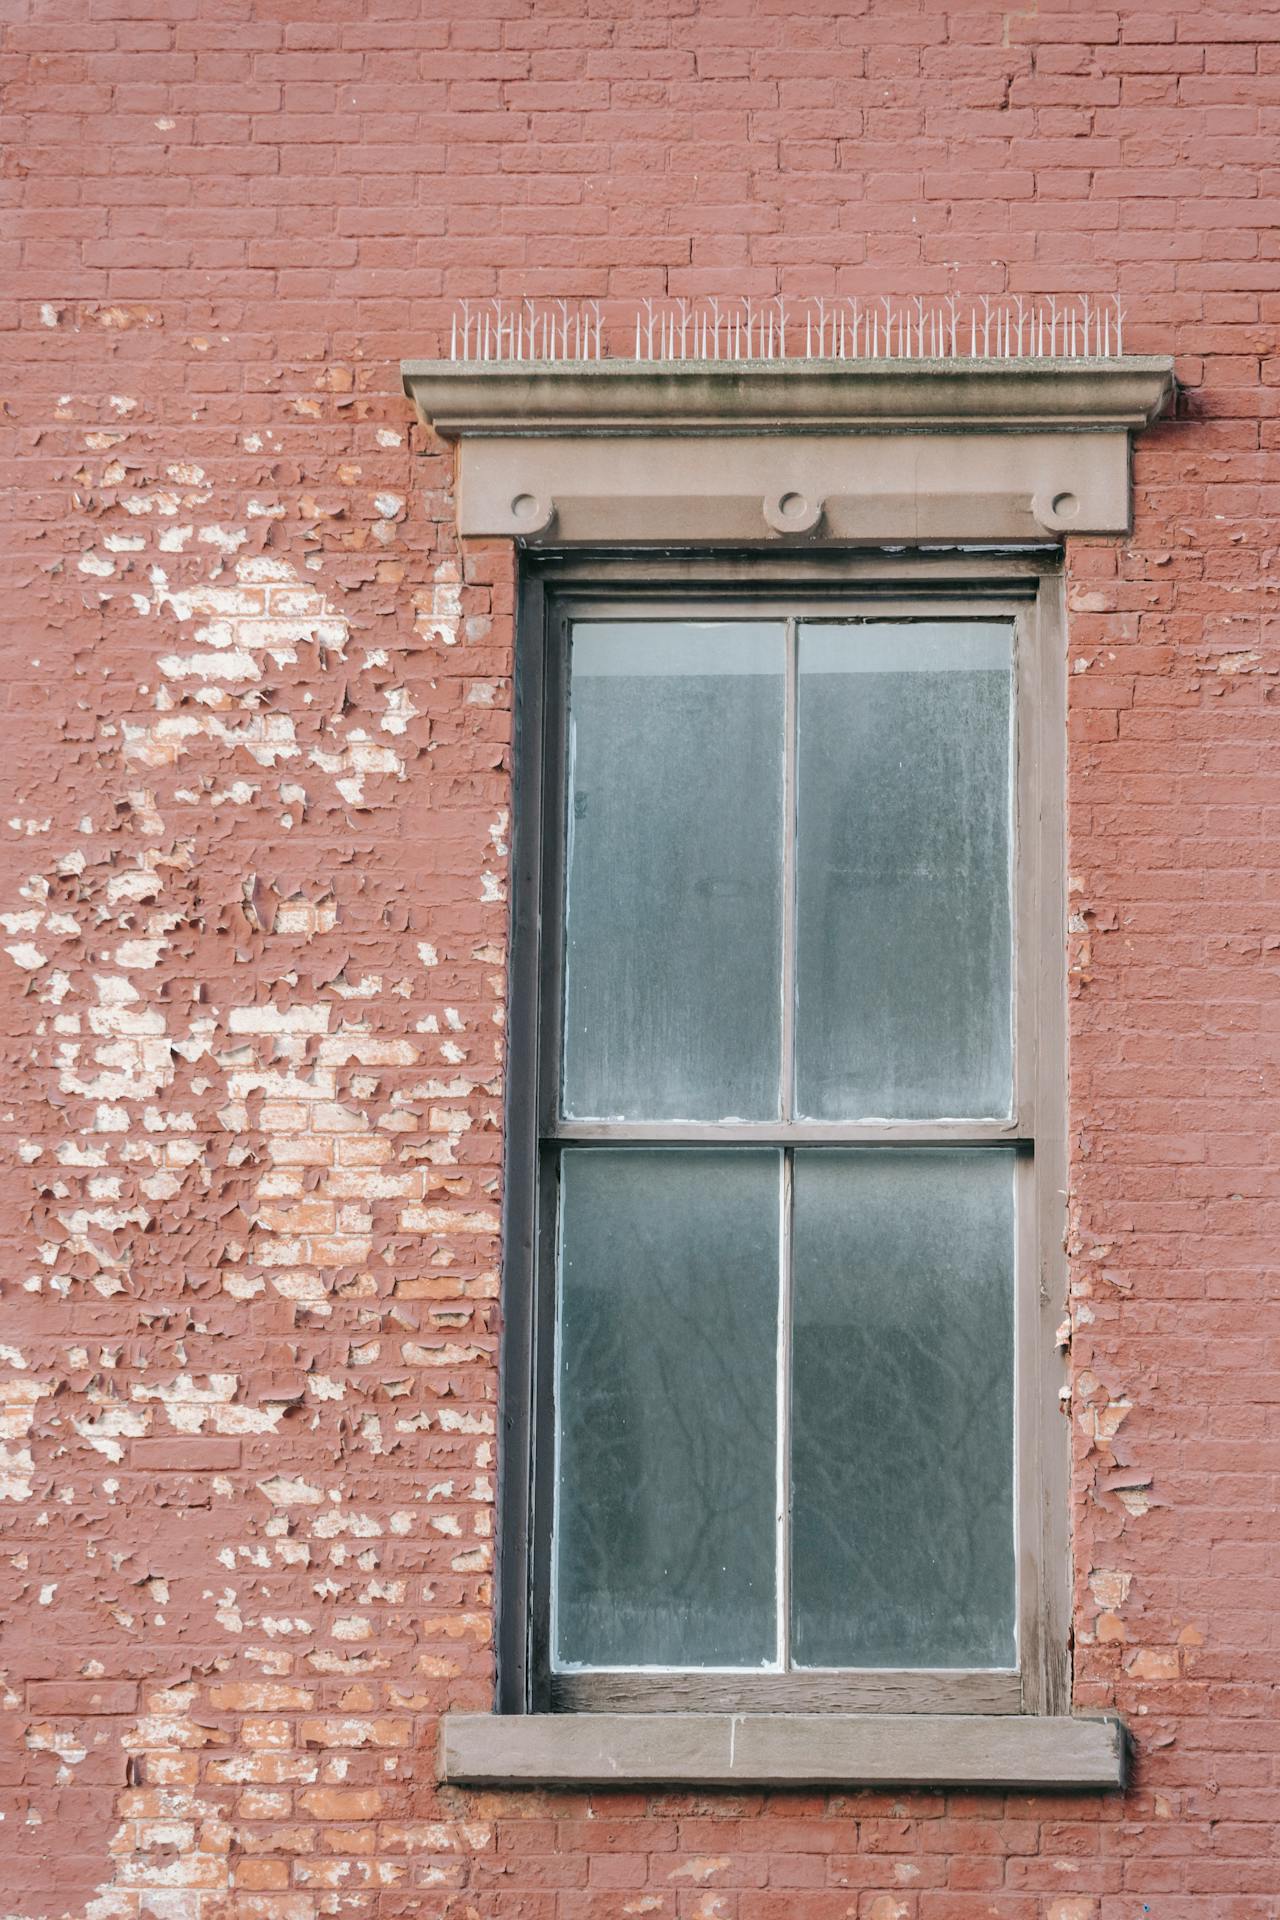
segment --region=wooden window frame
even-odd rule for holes
[[[500,1714],[587,1713],[1063,1715],[1069,1708],[1068,1432],[1059,1403],[1064,1374],[1055,1334],[1065,1310],[1065,635],[1061,550],[1047,548],[1002,552],[547,552],[523,554],[518,602],[510,1001],[505,1159],[498,1598],[498,1706]],[[777,1142],[990,1142],[1016,1145],[1015,1416],[1019,1668],[1015,1670],[832,1670],[765,1674],[687,1670],[553,1674],[548,1656],[554,1412],[554,1163],[561,1149],[577,1139]],[[557,1120],[562,971],[567,630],[575,618],[701,617],[1013,617],[1016,622],[1016,822],[1014,880],[1014,1110],[1010,1122],[613,1126]]]

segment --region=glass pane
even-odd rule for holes
[[[794,1165],[792,1474],[792,1647],[798,1666],[1007,1667],[1016,1664],[1013,1499],[1013,1152],[1007,1149],[798,1150]]]
[[[797,810],[797,1108],[806,1117],[829,1119],[1003,1116],[1011,1110],[1011,889],[1010,878],[1012,623],[804,624],[799,635]]]
[[[779,623],[580,623],[573,631],[563,1111],[573,1116],[707,1120],[769,1118],[779,1111],[784,629]]]
[[[562,1157],[558,1394],[560,1424],[555,1552],[557,1665],[759,1666],[776,1658],[775,1574],[777,1325],[779,1284],[780,1156],[772,1150],[577,1149]]]

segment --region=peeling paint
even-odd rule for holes
[[[0,1417],[0,1496],[44,1529],[18,1584],[53,1619],[89,1571],[99,1650],[146,1700],[142,1716],[31,1721],[29,1751],[64,1781],[94,1762],[96,1738],[131,1758],[83,1920],[207,1920],[205,1902],[238,1886],[231,1860],[253,1831],[224,1818],[218,1771],[241,1785],[341,1781],[351,1752],[403,1754],[408,1720],[331,1713],[275,1744],[217,1758],[231,1736],[207,1717],[218,1690],[250,1689],[284,1657],[310,1703],[337,1705],[361,1674],[425,1709],[422,1683],[380,1651],[394,1619],[409,1622],[431,1580],[447,1579],[483,1622],[490,1560],[492,1480],[471,1473],[450,1506],[419,1523],[426,1459],[472,1468],[491,1464],[490,1421],[468,1412],[493,1364],[497,1042],[447,1084],[420,1080],[423,1020],[438,1004],[434,973],[490,1010],[493,988],[468,953],[482,924],[501,949],[503,914],[477,914],[462,935],[425,924],[412,868],[370,878],[397,840],[396,794],[428,747],[456,785],[458,828],[474,837],[475,869],[496,859],[489,827],[506,782],[496,760],[474,803],[465,701],[437,712],[443,646],[462,654],[460,571],[441,575],[438,628],[373,580],[379,645],[362,646],[367,587],[330,585],[341,543],[310,578],[275,540],[277,516],[218,493],[208,460],[148,460],[131,438],[137,404],[116,407],[110,471],[90,482],[76,576],[93,584],[120,657],[139,664],[132,687],[103,654],[77,656],[70,674],[95,693],[96,725],[75,737],[69,807],[4,918],[11,978],[22,980],[32,1062],[53,1101],[28,1127],[21,1160],[31,1182],[27,1295],[49,1302],[36,1344],[8,1347]],[[171,1634],[200,1653],[181,1682],[155,1686]],[[235,818],[252,808],[273,824],[246,868]],[[323,1576],[281,1606],[260,1583],[315,1568]],[[398,528],[407,496],[384,488],[370,508]],[[58,1339],[97,1316],[105,1342]],[[487,1670],[488,1627],[471,1639],[477,1678]],[[424,1292],[418,1282],[444,1257],[453,1278]],[[394,1378],[376,1371],[386,1322]],[[43,1814],[41,1846],[56,1845],[54,1806]],[[480,1125],[482,1152],[460,1161],[461,1145]],[[378,1407],[387,1394],[405,1411],[392,1423]],[[400,609],[408,636],[389,645]]]

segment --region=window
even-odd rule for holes
[[[441,1775],[451,1782],[1116,1786],[1125,1778],[1125,1732],[1117,1718],[1070,1713],[1067,1426],[1058,1409],[1066,1183],[1063,539],[1123,534],[1132,519],[1131,440],[1165,410],[1175,387],[1170,359],[1096,361],[487,362],[405,361],[401,373],[423,423],[457,446],[453,498],[461,538],[513,542],[521,565],[510,1039],[506,1125],[497,1713],[460,1700],[441,1725]],[[925,688],[1003,669],[906,661],[906,640],[926,627],[1012,630],[1004,789],[994,730]],[[609,643],[624,626],[694,629],[711,650],[697,674],[611,672]],[[583,785],[586,765],[609,757],[610,697],[628,677],[644,685],[657,746]],[[622,1008],[605,963],[621,964],[610,898],[635,904],[647,883],[659,907],[632,925]],[[680,680],[716,682],[715,724],[666,720]],[[644,1302],[677,1276],[702,1352]],[[776,663],[740,670],[765,628],[782,634],[781,717]],[[966,800],[986,822],[985,853],[949,802],[962,759]],[[653,815],[623,819],[600,799],[627,779]],[[711,642],[742,629],[736,674]],[[574,683],[574,639],[598,658]],[[680,1607],[669,1563],[683,1524]],[[654,1416],[654,1376],[677,1416]],[[1005,868],[990,836],[1005,819]]]
[[[529,563],[520,638],[518,841],[508,1178],[500,1696],[504,1709],[1054,1711],[1066,1676],[1063,1441],[1053,1429],[1062,1201],[1061,672],[1051,558],[954,556],[747,563]]]

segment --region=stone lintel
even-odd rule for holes
[[[459,441],[457,515],[463,536],[515,538],[530,544],[726,544],[789,541],[811,544],[958,541],[1036,542],[1074,532],[1124,533],[1130,519],[1129,438],[1166,408],[1173,390],[1172,362],[1165,358],[1107,360],[993,361],[463,363],[406,361],[403,381],[422,418],[439,433]]]

